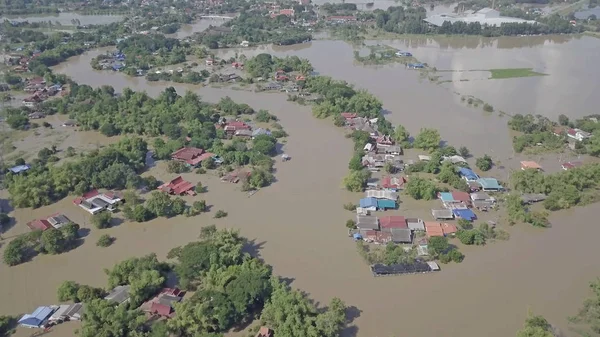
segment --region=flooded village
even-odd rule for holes
[[[277,121],[258,121],[256,113],[216,119],[215,128],[226,144],[252,144],[254,138],[273,135],[276,122],[287,136],[278,138],[273,163],[274,183],[249,193],[244,186],[252,169],[241,167],[225,171],[222,159],[206,147],[189,143],[171,152],[164,161],[148,155],[141,178],[156,177],[157,188],[139,192],[145,200],[157,191],[183,200],[189,205],[204,200],[210,210],[191,217],[180,215],[137,223],[123,217],[123,191],[104,189],[71,193],[57,202],[36,208],[11,206],[7,189],[0,190],[1,206],[15,220],[2,231],[2,251],[10,240],[34,230],[58,229],[73,221],[86,233],[79,247],[58,255],[40,255],[18,266],[1,265],[0,315],[28,315],[22,325],[39,328],[41,321],[62,322],[48,330],[47,336],[72,336],[81,325],[80,321],[82,305],[57,301],[57,289],[66,279],[107,290],[105,298],[118,304],[128,301],[128,286],[106,289],[106,269],[125,259],[155,253],[163,261],[173,248],[195,241],[203,226],[238,229],[252,244],[252,253],[273,267],[273,275],[278,275],[322,305],[337,297],[345,302],[351,322],[340,336],[479,336],[485,328],[494,337],[514,335],[530,310],[545,317],[564,336],[576,336],[566,318],[577,313],[600,266],[593,256],[595,239],[600,232],[595,220],[597,203],[550,213],[548,229],[521,223],[509,225],[502,200],[513,193],[510,176],[527,169],[552,174],[597,162],[596,158],[567,150],[556,153],[517,153],[512,145],[515,132],[506,126],[513,114],[541,115],[555,121],[562,113],[573,120],[596,114],[597,98],[592,92],[599,70],[591,62],[600,40],[590,36],[553,35],[523,37],[427,36],[377,41],[409,54],[437,70],[442,79],[433,82],[402,64],[362,66],[353,57],[354,46],[343,41],[326,39],[288,46],[265,45],[215,49],[207,57],[188,56],[185,64],[196,63],[192,70],[181,63],[161,67],[161,72],[207,71],[220,77],[218,81],[192,84],[130,76],[107,62],[104,70],[92,70],[92,59],[117,51],[114,46],[92,49],[52,67],[52,72],[96,89],[111,85],[119,95],[127,88],[157,98],[170,86],[182,97],[189,90],[213,105],[226,98],[272,114]],[[414,169],[436,160],[429,151],[405,146],[391,134],[377,133],[378,119],[362,117],[351,111],[344,111],[340,125],[313,116],[312,98],[301,96],[298,83],[306,81],[296,72],[276,72],[257,84],[247,84],[249,59],[265,53],[278,57],[297,56],[311,62],[315,76],[329,76],[371,93],[383,103],[382,117],[393,125],[405,126],[413,143],[423,128],[438,129],[443,145],[469,148],[469,155],[444,155],[440,165],[452,165],[469,189],[460,191],[445,183],[432,200],[415,200],[406,190],[407,183],[416,177],[439,182],[439,176]],[[122,135],[109,136],[81,127],[72,115],[31,113],[31,122],[51,126],[12,132],[6,124],[2,131],[14,149],[1,155],[15,173],[25,175],[38,151],[54,146],[60,163],[78,159],[79,154],[105,149],[127,137]],[[371,173],[363,192],[348,192],[341,183],[348,172],[348,162],[355,154],[350,136],[356,131],[369,133],[369,141],[361,149],[360,166]],[[168,280],[164,288],[139,305],[141,311],[166,318],[173,314],[174,303],[184,302],[191,296]],[[35,107],[39,102],[66,96],[71,88],[31,76],[17,104]],[[402,246],[408,259],[419,258],[412,264],[371,263],[357,251],[357,242],[376,251],[392,241]],[[466,221],[506,235],[483,246],[462,244],[457,235]],[[434,238],[448,238],[452,248],[464,256],[459,263],[443,263],[431,257],[428,244]],[[492,80],[488,69],[531,68],[548,76]],[[554,132],[574,144],[590,135],[569,125]],[[202,27],[188,26],[173,35],[180,40],[221,22],[200,19]],[[521,192],[518,197],[538,212],[546,194]],[[92,216],[114,210],[111,227],[97,230]],[[491,114],[467,103],[463,97],[474,97],[495,107]],[[495,162],[489,172],[477,168],[476,159],[488,154]],[[106,249],[95,243],[106,233],[115,241]],[[278,336],[277,330],[264,327],[251,335]],[[169,166],[173,160],[190,167],[177,174]],[[29,336],[33,331],[20,326],[14,336]],[[198,174],[205,160],[217,166]],[[292,101],[291,96],[307,98],[305,106]],[[248,329],[225,334],[233,336],[250,334]],[[25,164],[12,167],[15,158],[25,158]],[[408,274],[401,277],[372,277],[391,274]],[[227,215],[215,218],[217,210]],[[557,274],[556,264],[564,268]]]

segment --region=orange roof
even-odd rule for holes
[[[433,222],[426,222],[424,223],[426,232],[428,237],[437,236],[444,236],[444,232],[440,224],[441,223]]]
[[[521,161],[521,167],[525,169],[542,169],[541,165],[533,161]]]
[[[453,224],[446,223],[442,223],[441,226],[444,235],[455,234],[458,230],[457,226],[456,226]]]

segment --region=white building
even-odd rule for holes
[[[103,193],[99,193],[96,189],[86,193],[82,196],[75,199],[74,203],[82,208],[91,214],[95,214],[105,209],[111,211],[111,212],[116,210],[116,206],[122,199],[113,192]]]
[[[505,17],[501,16],[499,11],[489,8],[485,8],[475,12],[469,11],[460,14],[450,13],[437,14],[428,17],[423,20],[430,24],[439,27],[446,21],[452,23],[461,21],[467,23],[479,22],[482,26],[487,24],[489,26],[500,26],[504,23],[527,23],[534,24],[536,21],[520,19],[521,18]]]

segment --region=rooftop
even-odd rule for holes
[[[377,207],[377,199],[373,197],[366,197],[368,198],[364,198],[360,199],[359,204],[361,208],[366,208]]]
[[[12,173],[17,174],[23,172],[24,172],[30,169],[30,166],[25,164],[26,165],[20,165],[12,167],[9,169]]]
[[[493,189],[500,190],[504,188],[498,183],[497,179],[493,178],[480,178],[476,181],[482,186],[483,189]]]
[[[496,26],[500,26],[505,23],[528,23],[533,24],[537,22],[518,18],[500,16],[499,12],[493,9],[485,8],[474,13],[462,14],[447,13],[432,15],[423,20],[437,27],[442,26],[445,21],[449,21],[451,23],[459,22],[472,23],[478,22],[482,25]]]
[[[380,224],[381,228],[408,228],[408,226],[406,220],[404,216],[387,216],[380,218]]]
[[[543,168],[537,162],[533,161],[521,161],[521,168],[524,169],[533,169],[540,170]]]

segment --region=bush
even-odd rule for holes
[[[356,222],[354,220],[350,219],[348,221],[347,219],[346,226],[347,228],[352,229],[356,228]]]
[[[228,213],[222,210],[218,210],[214,216],[214,218],[222,218],[227,216],[228,214]]]
[[[103,234],[98,240],[96,244],[97,246],[102,247],[107,247],[111,245],[114,241],[116,239],[107,234]]]
[[[203,193],[205,191],[204,187],[201,182],[198,182],[195,188],[195,191],[198,193]]]
[[[101,212],[93,215],[91,220],[95,227],[99,229],[102,229],[110,227],[110,223],[112,219],[112,216],[110,212],[104,211],[106,212]]]
[[[466,158],[470,157],[470,152],[467,147],[463,146],[461,146],[458,150],[458,154],[464,158]]]
[[[167,168],[167,172],[172,173],[178,173],[176,174],[187,172],[189,171],[189,167],[183,162],[172,160],[168,162]]]
[[[483,106],[483,110],[487,112],[493,112],[494,110],[493,106],[489,104],[485,103]]]
[[[350,203],[346,203],[348,204],[344,204],[343,207],[346,210],[351,211],[355,211],[357,207],[356,204]]]
[[[199,168],[194,172],[197,174],[206,174],[206,172],[207,172],[205,168],[201,167]]]
[[[491,169],[493,164],[491,157],[486,154],[482,157],[481,158],[477,158],[476,162],[476,166],[481,170],[483,171],[487,171]]]

